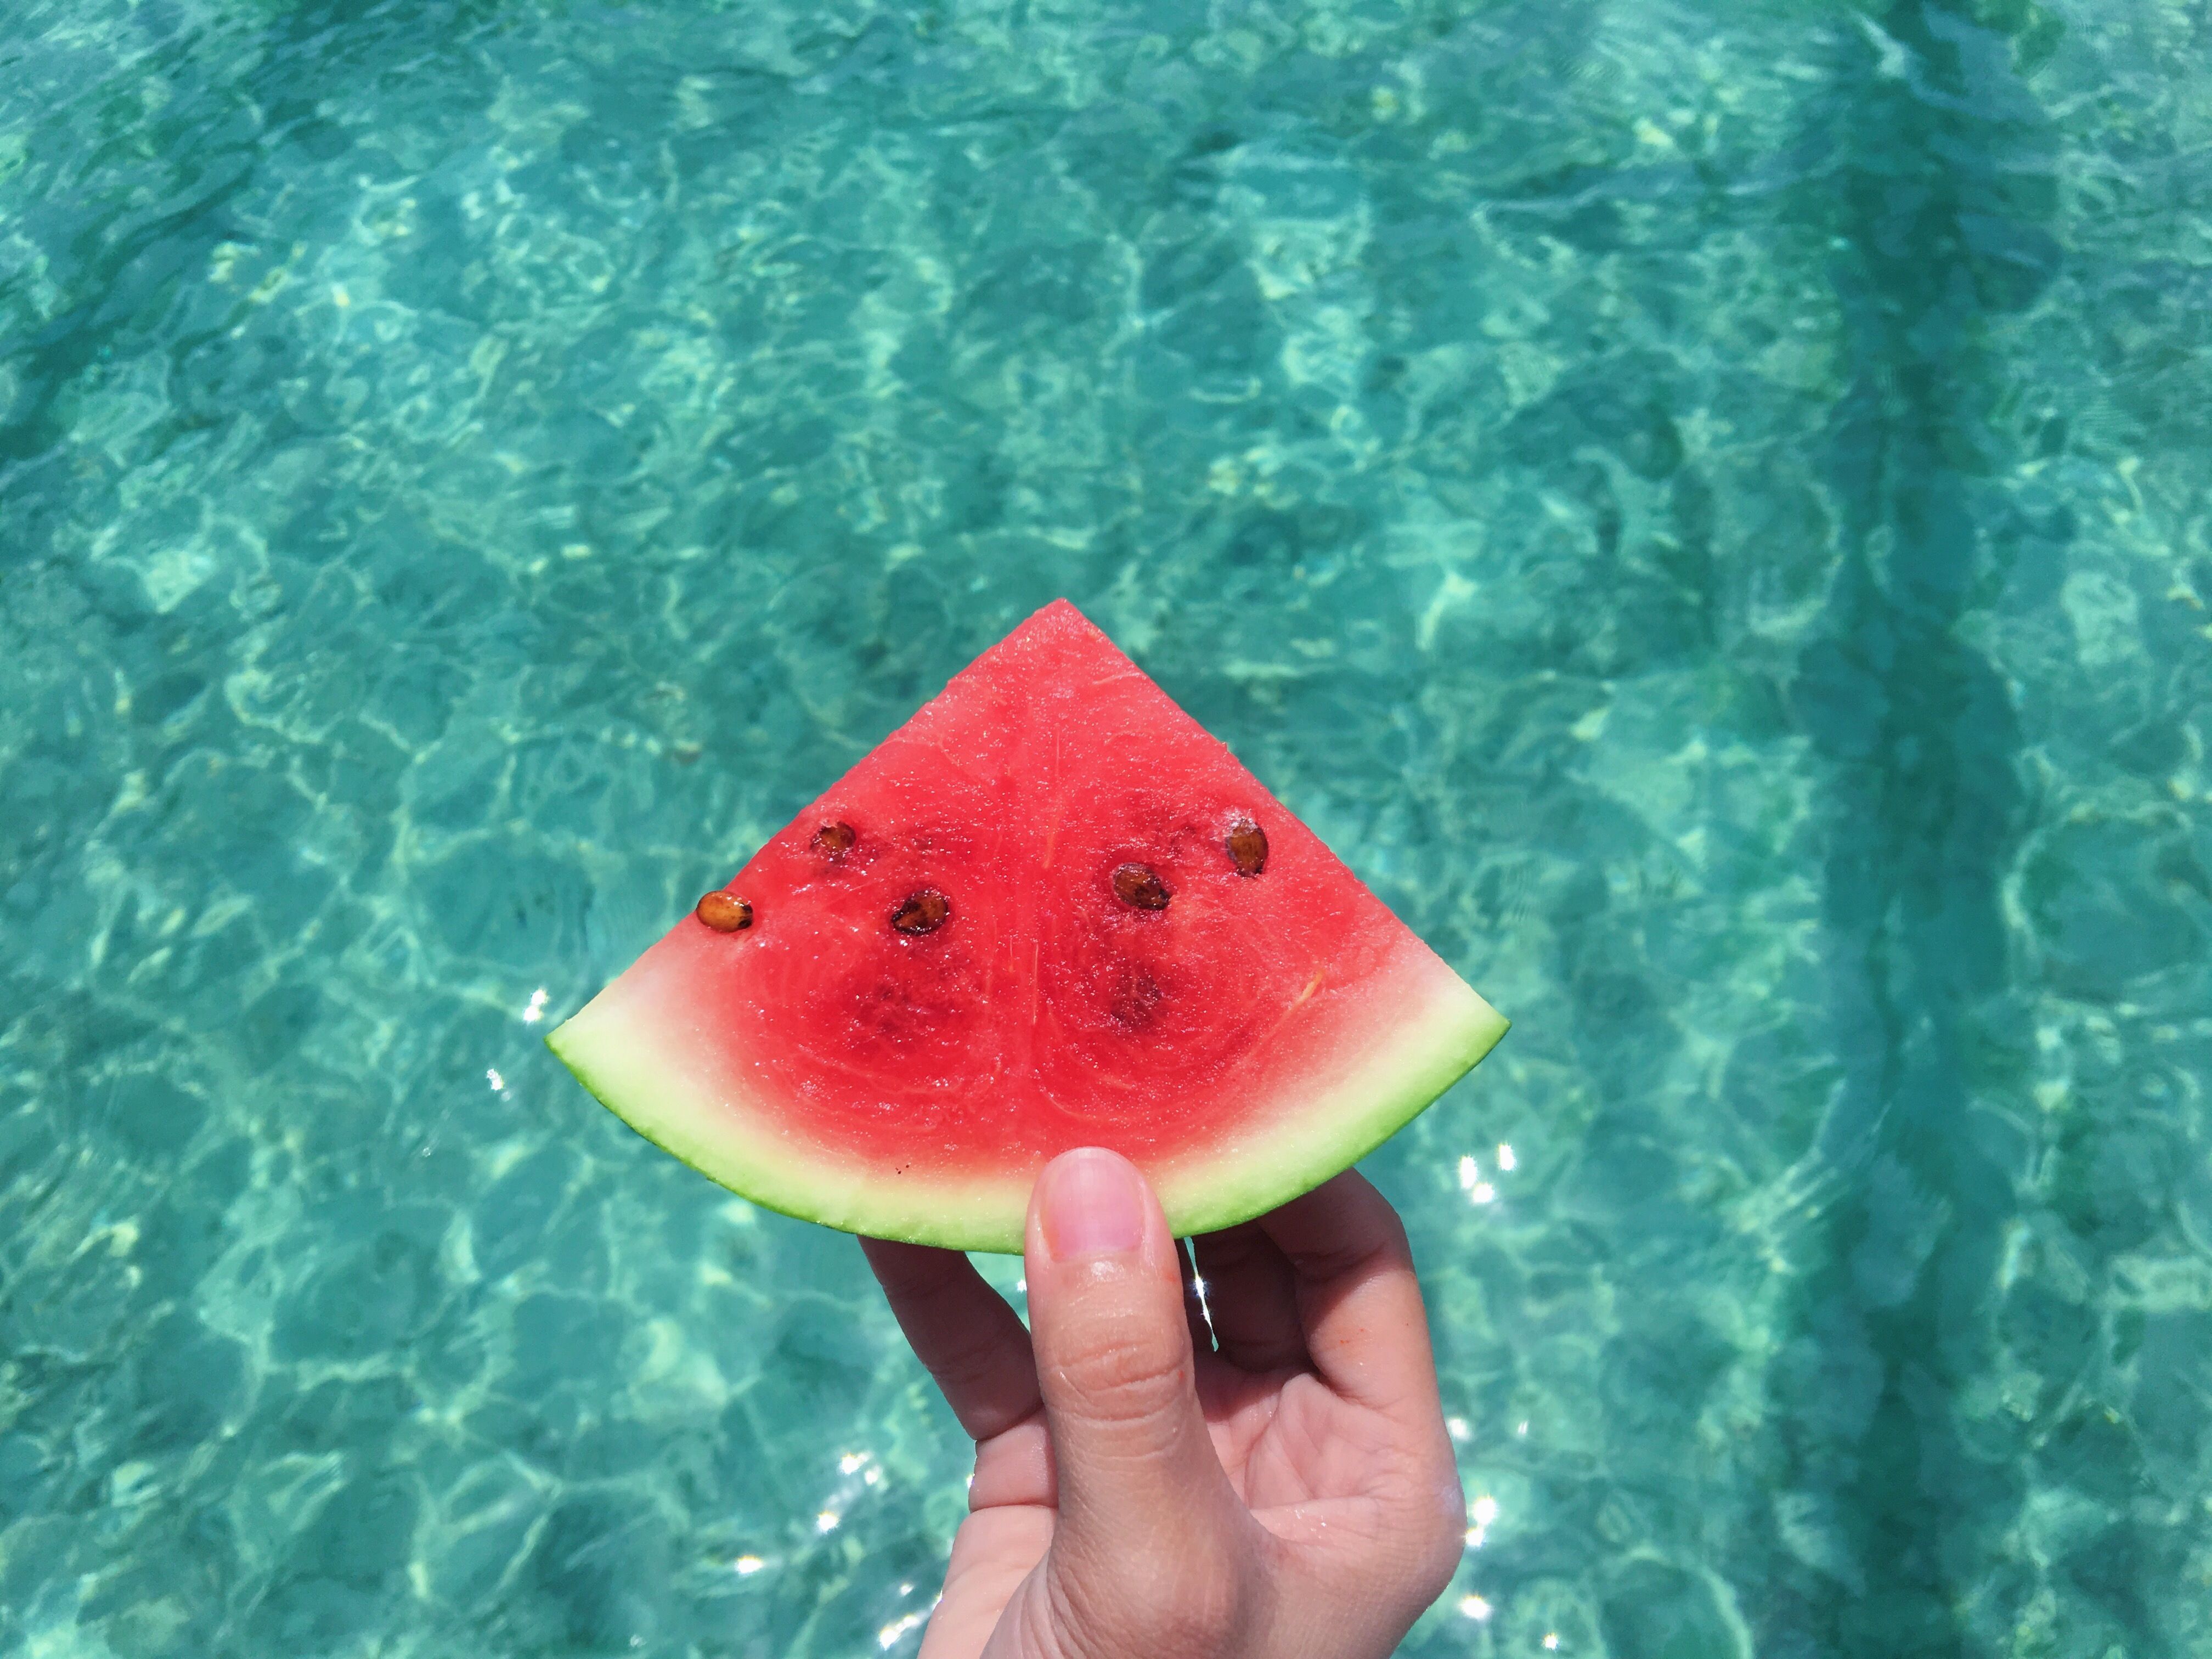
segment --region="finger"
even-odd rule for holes
[[[1262,1372],[1301,1364],[1307,1356],[1296,1297],[1294,1276],[1289,1263],[1267,1233],[1255,1224],[1248,1224],[1194,1240],[1199,1267],[1206,1286],[1206,1302],[1219,1352],[1224,1360],[1246,1371]]]
[[[975,1469],[967,1494],[971,1512],[1006,1506],[1051,1507],[1057,1503],[1057,1486],[1047,1424],[1041,1410],[1024,1419],[1006,1431],[977,1443]]]
[[[1027,1269],[1032,1339],[1057,1472],[1060,1524],[1054,1555],[1109,1575],[1133,1552],[1174,1551],[1176,1538],[1223,1538],[1241,1509],[1212,1446],[1195,1389],[1194,1355],[1176,1248],[1157,1200],[1133,1165],[1112,1152],[1093,1149],[1066,1153],[1046,1168],[1032,1196],[1027,1229]]]
[[[1029,1335],[1012,1310],[960,1252],[863,1237],[861,1247],[907,1339],[939,1386],[965,1431],[978,1442],[991,1439],[1037,1411],[1041,1404]]]
[[[1043,1556],[1052,1536],[1052,1511],[1039,1506],[1018,1506],[994,1510],[969,1516],[956,1534],[941,1599],[930,1614],[918,1659],[971,1659],[982,1652],[1009,1601]]]
[[[1309,1355],[1317,1372],[1340,1396],[1398,1416],[1433,1416],[1440,1410],[1427,1322],[1404,1228],[1387,1200],[1358,1173],[1348,1171],[1258,1220],[1258,1225],[1280,1250],[1293,1273],[1294,1292]]]

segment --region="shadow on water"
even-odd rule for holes
[[[2058,248],[2041,226],[2056,195],[2048,122],[2015,72],[2014,38],[1954,9],[1900,3],[1840,41],[1844,69],[1810,135],[1829,158],[1812,174],[1804,212],[1830,233],[1833,280],[1848,326],[1851,388],[1832,415],[1830,475],[1848,541],[1819,638],[1801,657],[1794,700],[1825,762],[1825,920],[1834,1045],[1844,1069],[1820,1147],[1838,1194],[1823,1213],[1771,1396],[1783,1404],[1777,1531],[1821,1516],[1830,1549],[1777,1555],[1758,1636],[1760,1653],[1929,1656],[1985,1652],[2014,1623],[2021,1594],[1990,1571],[2024,1496],[2025,1427],[1969,1423],[1961,1391],[1991,1368],[1996,1277],[2028,1147],[2019,1132],[1976,1097],[2025,1043],[2025,1007],[2008,988],[2001,886],[2024,816],[2014,764],[2018,726],[1998,672],[1961,637],[1958,624],[1993,575],[1990,522],[2005,443],[1985,421],[2005,374],[1984,339],[1990,319],[2027,304],[2055,272]]]

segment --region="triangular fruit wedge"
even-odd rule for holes
[[[548,1040],[583,1084],[641,1134],[738,1194],[780,1212],[859,1233],[977,1250],[1018,1252],[1033,1177],[1060,1151],[1092,1144],[1118,1150],[1146,1170],[1179,1235],[1215,1231],[1261,1213],[1318,1184],[1376,1147],[1479,1061],[1507,1023],[1396,918],[1310,830],[1069,603],[1039,611],[968,667]]]

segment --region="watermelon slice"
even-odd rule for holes
[[[1090,1144],[1115,1148],[1146,1170],[1179,1234],[1214,1231],[1265,1212],[1350,1165],[1419,1112],[1493,1047],[1507,1023],[1377,900],[1316,837],[1070,604],[1040,611],[977,659],[547,1041],[587,1088],[638,1132],[716,1181],[767,1207],[854,1232],[969,1249],[1018,1253],[1033,1177],[1060,1151]]]

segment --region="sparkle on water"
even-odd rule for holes
[[[1008,7],[993,0],[15,0],[0,9],[0,1651],[133,1659],[233,1654],[827,1659],[912,1649],[963,1503],[968,1447],[908,1358],[849,1241],[738,1204],[622,1129],[542,1051],[545,1032],[976,651],[1055,592],[1082,603],[1517,1023],[1494,1058],[1367,1166],[1405,1213],[1426,1280],[1476,1548],[1407,1654],[2154,1656],[2212,1652],[2212,88],[2200,18],[2171,0],[1874,0],[1855,8],[1668,0],[1291,0]]]

